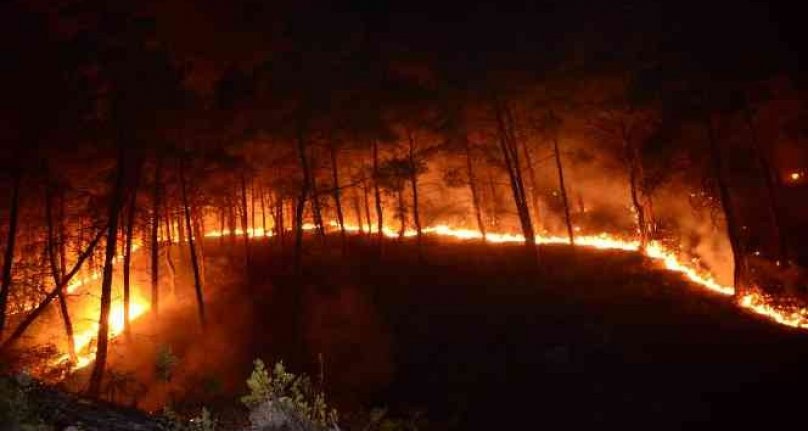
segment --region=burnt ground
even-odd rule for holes
[[[269,362],[283,357],[292,369],[304,369],[316,377],[323,369],[326,389],[343,412],[384,405],[400,416],[421,410],[436,429],[489,430],[553,427],[574,428],[597,425],[663,429],[802,423],[803,386],[808,376],[804,363],[808,355],[808,335],[770,323],[734,307],[729,300],[692,285],[632,253],[572,249],[564,246],[543,246],[537,271],[525,264],[518,246],[426,241],[423,259],[419,261],[413,242],[386,242],[380,259],[371,244],[355,236],[342,256],[338,238],[330,237],[325,247],[310,238],[302,283],[289,276],[290,266],[271,242],[252,242],[250,283],[237,278],[243,271],[243,259],[232,257],[240,245],[219,247],[214,240],[207,244],[210,304],[208,329],[204,336],[198,331],[192,307],[180,307],[161,316],[160,344],[170,344],[180,360],[175,378],[169,383],[151,382],[140,404],[153,409],[170,399],[204,403],[226,411],[243,391],[252,358],[260,357]],[[142,346],[158,342],[117,347],[118,369],[135,369],[142,380],[153,374],[153,350]],[[303,346],[295,342],[294,316],[305,322]],[[295,306],[292,286],[304,286],[299,308]]]

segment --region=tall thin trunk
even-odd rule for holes
[[[534,164],[533,163],[532,156],[527,144],[526,140],[521,140],[521,147],[530,182],[530,188],[531,208],[533,212],[533,219],[535,222],[536,229],[541,229],[540,201],[539,196],[538,182]]]
[[[10,347],[18,341],[28,328],[44,311],[53,299],[57,297],[67,286],[72,279],[79,271],[84,263],[94,252],[96,247],[100,240],[108,230],[108,226],[104,226],[94,237],[88,244],[85,250],[79,256],[71,270],[61,277],[60,281],[30,313],[25,318],[14,330],[11,334],[0,346],[0,352],[4,351]]]
[[[490,195],[491,206],[490,207],[490,220],[492,225],[495,229],[499,227],[499,206],[500,208],[496,185],[490,168],[487,171],[487,179],[488,191]]]
[[[172,255],[173,240],[172,235],[172,231],[170,225],[170,217],[168,213],[166,213],[165,218],[165,226],[167,243],[165,256],[166,264],[169,274],[169,279],[171,283],[171,291],[172,297],[176,297],[176,271]]]
[[[337,220],[339,225],[341,238],[342,247],[344,252],[345,247],[346,237],[343,212],[341,202],[341,195],[338,172],[338,162],[336,146],[333,142],[330,142],[329,147],[330,159],[333,187],[333,196],[335,203],[335,207],[337,215]]]
[[[310,163],[309,171],[311,176],[310,180],[310,197],[312,216],[316,232],[321,241],[325,239],[325,229],[322,215],[322,211],[319,193],[317,187],[316,176],[313,171]]]
[[[228,223],[230,243],[231,247],[235,244],[236,238],[237,221],[236,212],[236,206],[231,199],[228,199]]]
[[[198,309],[198,314],[202,328],[205,329],[206,323],[206,319],[204,299],[201,281],[199,265],[195,245],[191,220],[191,214],[190,207],[187,195],[187,188],[185,176],[185,165],[184,160],[181,156],[179,166],[179,171],[181,191],[184,213],[186,231],[188,232],[188,239],[191,262],[193,271],[195,292]]]
[[[360,233],[364,233],[364,222],[363,224],[361,205],[358,189],[354,187],[352,195],[352,203],[356,221],[356,225]]]
[[[140,166],[137,166],[134,175],[134,183],[131,192],[126,219],[125,246],[124,257],[123,280],[124,324],[124,333],[127,338],[131,337],[130,307],[131,301],[130,281],[131,273],[131,257],[134,228],[137,202],[136,201],[139,184]]]
[[[646,217],[645,209],[641,199],[639,188],[639,183],[642,181],[640,168],[635,146],[631,141],[631,137],[625,124],[621,124],[621,137],[623,141],[624,156],[629,176],[630,197],[635,214],[637,223],[637,227],[640,240],[640,247],[643,251],[647,247],[648,239],[648,227]]]
[[[420,220],[418,195],[417,176],[418,176],[416,159],[415,158],[415,140],[411,131],[408,135],[409,140],[408,157],[410,168],[409,172],[413,205],[413,220],[416,230],[418,251],[420,256],[422,243],[422,228]]]
[[[406,214],[407,214],[405,201],[404,200],[404,185],[402,184],[398,189],[396,194],[398,198],[398,209],[397,209],[400,226],[398,236],[399,241],[403,238],[406,231],[406,225],[407,219]]]
[[[475,173],[472,159],[471,146],[466,135],[464,133],[462,140],[464,147],[465,159],[470,191],[471,194],[473,207],[478,228],[484,242],[487,238],[485,225],[483,218],[479,193],[477,189]]]
[[[50,264],[51,272],[54,282],[54,286],[59,286],[65,270],[64,253],[59,253],[61,258],[61,265],[57,259],[56,246],[57,248],[53,216],[53,201],[52,185],[48,184],[46,187],[46,195],[45,199],[47,232],[47,253]],[[68,354],[71,362],[75,363],[77,359],[75,347],[75,341],[73,327],[63,289],[60,289],[57,294],[61,316],[64,324],[68,347]],[[59,217],[64,217],[63,207]],[[63,242],[64,238],[62,235],[61,239]],[[61,244],[57,246],[63,248]],[[63,224],[62,220],[59,225]]]
[[[732,201],[728,182],[724,172],[724,164],[722,155],[712,118],[706,118],[706,124],[713,174],[718,186],[721,205],[725,216],[727,233],[733,255],[734,268],[733,275],[733,279],[736,299],[741,297],[746,291],[746,264],[745,257],[740,238],[739,222]]]
[[[378,142],[374,139],[372,147],[373,171],[373,183],[375,202],[375,206],[377,218],[377,231],[379,242],[379,246],[381,246],[383,235],[383,217],[381,195],[379,184],[379,173]]]
[[[0,338],[2,337],[5,326],[7,307],[7,302],[12,283],[12,271],[19,213],[19,195],[22,177],[22,172],[18,169],[14,169],[11,200],[9,218],[9,225],[6,246],[4,256],[4,263],[2,277],[2,286],[0,286]]]
[[[192,208],[192,215],[193,237],[197,240],[195,244],[197,245],[198,262],[200,270],[200,277],[202,286],[206,285],[206,269],[205,260],[206,252],[204,242],[204,214],[199,208]]]
[[[284,208],[284,200],[279,194],[276,198],[275,206],[276,205],[275,211],[276,215],[274,220],[275,224],[274,228],[275,232],[278,237],[278,242],[282,250],[284,245],[285,239],[285,216],[283,206]]]
[[[99,326],[97,337],[97,347],[94,366],[91,375],[88,390],[89,395],[96,397],[100,394],[101,386],[107,363],[109,335],[109,317],[111,304],[113,273],[113,260],[116,253],[117,233],[120,214],[125,198],[126,150],[123,143],[119,143],[119,151],[116,178],[112,192],[108,215],[108,226],[101,292]]]
[[[256,207],[255,202],[256,198],[255,189],[255,180],[251,178],[250,183],[250,225],[251,231],[253,236],[255,236],[256,226]]]
[[[300,130],[297,137],[297,147],[302,173],[302,182],[300,191],[295,210],[295,238],[294,261],[294,267],[295,273],[299,275],[302,269],[302,251],[303,229],[303,216],[306,202],[309,196],[310,190],[310,182],[311,176],[306,146],[305,140]]]
[[[263,188],[259,184],[259,193],[260,205],[261,215],[262,229],[263,235],[265,238],[268,234],[267,225],[266,211],[265,200],[265,194]]]
[[[535,241],[535,236],[527,204],[526,196],[524,192],[524,187],[519,166],[519,162],[516,142],[512,127],[512,120],[509,116],[507,108],[498,103],[495,108],[500,137],[499,138],[501,151],[505,160],[506,166],[508,172],[515,203],[525,241],[525,248],[531,260],[536,261],[538,257]]]
[[[574,234],[571,220],[569,203],[565,183],[564,171],[559,148],[557,136],[553,136],[552,141],[553,141],[554,155],[557,169],[559,185],[564,209],[565,220],[569,241],[571,245],[574,245]]]
[[[249,272],[250,264],[250,247],[249,243],[248,220],[247,191],[245,175],[243,171],[240,176],[241,194],[241,217],[242,233],[245,256],[245,269]]]
[[[369,236],[372,232],[372,226],[370,206],[369,190],[366,181],[363,181],[362,184],[364,199],[364,203],[366,226],[367,227],[366,231]]]
[[[158,316],[159,300],[159,241],[160,213],[161,163],[162,165],[162,158],[158,156],[155,166],[154,181],[152,193],[152,206],[150,239],[151,251],[150,249],[151,265],[151,309],[154,316]]]
[[[226,209],[223,204],[219,209],[219,232],[220,234],[218,239],[220,248],[224,245],[225,228],[226,214]]]
[[[767,191],[768,203],[768,210],[777,244],[777,261],[786,263],[789,257],[788,248],[788,240],[783,232],[778,195],[777,187],[775,183],[775,176],[772,171],[768,158],[758,136],[757,129],[755,126],[754,115],[748,103],[744,104],[744,113],[745,121],[750,131],[750,135],[755,151],[757,163],[763,177]]]

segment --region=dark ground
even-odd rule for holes
[[[339,239],[330,236],[326,247],[310,245],[305,259],[303,307],[307,361],[296,358],[291,325],[296,308],[285,286],[290,283],[288,262],[278,256],[276,244],[252,242],[251,296],[242,295],[244,286],[219,286],[210,298],[211,329],[202,341],[183,341],[193,324],[193,314],[163,320],[162,324],[185,329],[167,337],[187,370],[176,377],[175,390],[199,396],[199,375],[215,375],[222,383],[219,396],[204,401],[215,408],[219,399],[224,406],[246,390],[243,384],[253,358],[286,359],[293,369],[303,367],[316,377],[319,373],[318,354],[322,354],[326,386],[332,400],[345,411],[374,406],[389,406],[398,416],[422,410],[436,429],[485,430],[500,429],[579,428],[595,426],[665,429],[786,424],[802,425],[803,388],[808,372],[803,364],[808,355],[808,338],[801,332],[770,323],[734,307],[728,300],[685,282],[635,254],[542,246],[539,271],[528,271],[517,246],[427,242],[423,263],[419,263],[413,242],[386,242],[381,259],[361,238],[352,238],[345,258],[340,255]],[[239,259],[227,260],[212,240],[208,245],[210,284],[242,269]],[[122,356],[148,358],[149,353],[124,352]]]

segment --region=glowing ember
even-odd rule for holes
[[[792,172],[790,175],[790,179],[793,181],[797,181],[801,179],[802,175],[802,173],[800,172]]]

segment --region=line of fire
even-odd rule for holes
[[[804,46],[794,9],[744,0],[730,3],[553,1],[457,4],[345,2],[14,0],[0,6],[2,61],[0,84],[0,428],[154,430],[486,430],[612,426],[670,428],[799,424],[799,396],[808,373],[800,362],[808,353],[808,80],[799,62]]]

